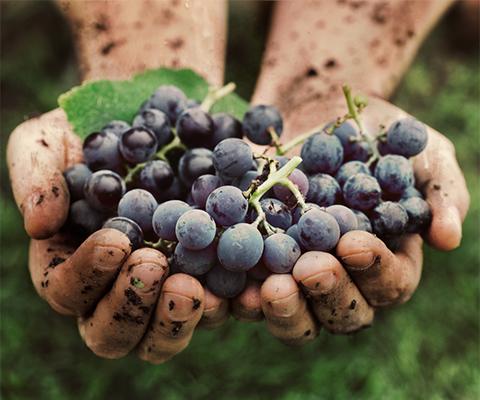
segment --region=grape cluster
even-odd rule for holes
[[[419,154],[427,144],[427,132],[422,124],[411,118],[401,119],[376,135],[366,135],[358,117],[364,105],[354,103],[346,91],[348,111],[346,116],[301,136],[292,144],[279,144],[283,129],[282,117],[275,107],[267,105],[252,106],[245,114],[243,122],[226,113],[209,114],[209,108],[220,96],[212,90],[202,104],[189,98],[175,86],[161,86],[142,105],[132,122],[111,121],[98,132],[91,133],[83,142],[84,163],[72,166],[64,174],[72,197],[67,229],[82,238],[103,227],[120,230],[128,236],[134,248],[148,246],[160,249],[169,257],[171,273],[182,272],[197,277],[216,295],[226,298],[235,297],[243,291],[247,278],[261,280],[273,273],[289,273],[302,253],[309,251],[333,251],[341,236],[352,230],[362,230],[374,233],[392,247],[401,234],[422,232],[430,225],[431,216],[429,207],[416,187],[410,157]],[[276,148],[277,156],[254,153],[244,136],[254,143]],[[284,152],[303,142],[299,157],[286,157]]]

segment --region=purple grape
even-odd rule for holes
[[[201,176],[197,178],[193,184],[191,189],[191,193],[192,199],[195,205],[202,209],[205,209],[207,199],[213,191],[221,186],[222,182],[220,178],[214,175],[207,174]]]
[[[308,192],[309,188],[309,182],[307,177],[300,169],[294,169],[288,178],[299,190],[303,197],[305,198]],[[274,194],[277,198],[286,204],[290,206],[294,206],[298,203],[295,197],[287,187],[278,184],[273,187]]]

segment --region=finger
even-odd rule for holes
[[[130,242],[125,234],[113,229],[102,229],[89,236],[70,257],[49,256],[49,246],[53,241],[42,241],[32,240],[30,248],[30,268],[35,285],[53,309],[62,314],[69,315],[83,316],[91,310],[108,289],[117,274],[120,267],[129,255],[131,250]]]
[[[321,324],[329,331],[333,333],[349,333],[371,325],[373,320],[374,312],[362,295],[338,260],[332,254],[316,251],[312,251],[303,254],[298,260],[293,270],[293,277],[301,287],[311,305],[311,309]]]
[[[140,358],[151,363],[158,364],[166,361],[186,348],[191,339],[194,330],[202,315],[204,307],[204,290],[200,283],[194,278],[182,273],[170,276],[164,283],[156,309],[151,324],[139,346],[138,353]]]
[[[401,241],[399,251],[395,254],[391,252],[381,240],[366,232],[360,231],[351,231],[342,236],[337,246],[337,254],[365,298],[373,306],[384,306],[405,302],[410,298],[417,287],[420,279],[422,266],[422,241],[420,235],[406,235]]]
[[[307,307],[307,303],[296,282],[290,274],[274,274],[267,278],[261,288],[261,301],[262,309],[266,319],[267,327],[272,334],[286,344],[295,345],[300,345],[312,340],[318,335],[318,328],[314,319]]]
[[[205,304],[203,314],[198,326],[206,329],[214,329],[220,326],[228,319],[229,315],[229,303],[228,299],[224,299],[217,296],[210,291],[206,288],[204,288]]]
[[[156,249],[144,248],[132,253],[125,262],[110,292],[100,300],[91,316],[85,319],[79,319],[79,329],[86,344],[94,353],[102,357],[114,359],[125,356],[139,343],[147,328],[151,315],[159,294],[162,282],[168,272],[168,263],[166,257]]]
[[[232,300],[232,315],[238,320],[248,322],[253,322],[263,320],[263,313],[261,305],[261,297],[260,295],[261,283],[253,280],[248,282],[243,292],[238,296]]]
[[[67,217],[69,205],[69,195],[67,186],[62,173],[65,168],[81,160],[81,139],[71,133],[71,129],[62,110],[55,110],[40,117],[27,121],[15,129],[10,137],[7,149],[7,160],[13,192],[16,202],[24,217],[25,228],[30,237],[37,239],[44,239],[50,237],[58,231],[64,223]]]
[[[431,244],[441,250],[452,250],[460,245],[462,234],[462,223],[467,213],[470,202],[470,198],[464,177],[456,159],[454,145],[442,135],[430,130],[429,143],[425,152],[420,154],[415,160],[416,177],[418,184],[424,188],[426,199],[432,209],[432,221],[427,238]]]

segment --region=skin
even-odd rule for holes
[[[79,246],[57,233],[68,213],[69,196],[62,174],[63,170],[81,160],[81,142],[73,133],[62,110],[55,110],[38,118],[23,123],[11,135],[7,151],[7,160],[15,199],[24,217],[26,230],[31,237],[29,268],[36,291],[58,312],[77,317],[81,336],[94,353],[107,358],[119,358],[134,350],[140,358],[155,364],[168,360],[187,346],[197,325],[208,328],[219,327],[228,317],[230,308],[234,318],[245,321],[265,320],[269,332],[287,344],[300,345],[316,338],[321,325],[333,333],[349,333],[371,324],[375,307],[401,303],[409,299],[419,282],[422,262],[422,240],[417,234],[405,237],[399,251],[394,254],[379,240],[364,232],[351,232],[343,236],[337,247],[336,257],[320,251],[301,255],[291,275],[271,275],[262,283],[250,281],[245,292],[231,302],[218,298],[189,276],[179,273],[166,279],[167,267],[164,256],[155,250],[141,249],[132,253],[127,238],[116,230],[100,230]],[[340,83],[347,82],[371,98],[363,117],[368,127],[387,124],[406,114],[381,98],[390,95],[428,31],[447,7],[449,2],[418,2],[388,1],[386,10],[380,10],[372,3],[342,1],[338,2],[280,2],[276,5],[272,28],[254,99],[255,103],[275,104],[284,114],[285,139],[342,115],[346,109],[339,90]],[[84,79],[127,78],[136,72],[161,66],[195,68],[216,86],[222,82],[225,36],[225,4],[218,2],[189,2],[189,9],[179,1],[166,2],[62,2],[61,6],[73,25]],[[458,247],[461,237],[461,223],[467,211],[469,199],[464,180],[455,158],[453,145],[442,135],[429,128],[430,141],[425,152],[415,160],[416,180],[423,187],[433,211],[433,223],[427,239],[439,249],[448,250]],[[138,278],[145,284],[141,289],[133,284],[132,277]],[[193,40],[201,33],[201,42]],[[318,15],[329,15],[323,21]],[[156,29],[160,20],[163,29]]]

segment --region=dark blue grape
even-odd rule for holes
[[[130,219],[125,217],[113,217],[108,220],[104,223],[103,228],[107,228],[114,229],[118,230],[126,235],[129,239],[131,243],[133,249],[137,249],[143,246],[143,233],[141,229],[137,223]]]
[[[114,133],[116,136],[120,137],[124,131],[125,131],[131,128],[131,127],[127,122],[119,120],[115,120],[111,121],[101,129],[101,131],[106,132]]]
[[[367,162],[370,158],[372,155],[372,151],[369,144],[367,142],[363,141],[359,141],[352,144],[350,153],[346,156],[345,157],[346,160],[354,160],[358,161]]]
[[[144,127],[134,127],[129,130],[124,132],[121,137],[119,146],[120,152],[125,160],[130,163],[135,164],[144,162],[150,159],[157,151],[157,140],[155,134],[150,130]]]
[[[183,144],[184,144],[189,148],[196,148],[200,147],[207,148],[212,148],[211,143],[212,143],[214,126],[213,121],[209,114],[204,111],[199,107],[194,108],[190,108],[184,111],[179,117],[176,123],[176,130],[179,137]]]
[[[287,273],[291,271],[301,254],[301,250],[297,242],[289,235],[281,233],[277,233],[268,237],[264,242],[264,249],[262,259],[264,265],[274,273]]]
[[[423,200],[423,196],[422,193],[413,186],[411,186],[407,188],[402,192],[401,197],[403,199],[414,197],[422,198]]]
[[[323,210],[320,206],[314,203],[306,203],[306,205],[304,209],[303,209],[299,206],[295,207],[292,212],[292,222],[293,224],[297,224],[302,215],[306,212],[312,209]]]
[[[178,167],[179,178],[186,186],[190,187],[196,179],[200,176],[208,174],[215,174],[215,169],[213,163],[213,156],[210,150],[203,148],[189,149],[180,159]]]
[[[69,190],[71,202],[81,199],[85,196],[83,191],[85,184],[88,180],[92,173],[90,169],[84,164],[78,163],[80,164],[76,164],[64,171],[64,176]]]
[[[377,163],[374,174],[382,189],[389,194],[401,194],[404,190],[413,185],[414,182],[413,169],[409,161],[402,156],[396,155],[388,155],[380,158]]]
[[[362,140],[357,140],[361,138],[358,134],[356,129],[350,122],[346,121],[333,131],[334,135],[338,137],[343,147],[345,160],[351,160],[366,161],[370,158],[371,150],[369,146],[366,142]],[[328,124],[327,127],[331,125],[332,124]]]
[[[306,140],[301,149],[301,156],[303,160],[302,164],[309,173],[321,173],[334,174],[342,164],[343,158],[343,148],[339,139],[334,135],[330,135],[323,133],[319,133],[312,136]]]
[[[285,230],[292,225],[292,216],[290,211],[288,207],[283,203],[277,199],[271,198],[267,198],[260,201],[260,205],[266,216],[266,219],[269,224],[277,228]],[[253,209],[250,219],[253,221],[257,218],[257,214]]]
[[[264,266],[264,264],[260,261],[259,263],[252,268],[247,271],[247,273],[248,277],[256,281],[258,281],[262,282],[266,280],[266,278],[272,274],[272,272]]]
[[[298,225],[299,238],[302,245],[306,250],[327,251],[332,250],[337,244],[340,237],[340,229],[338,224],[334,217],[324,211],[314,210],[310,210],[301,217],[297,225]]]
[[[188,190],[179,179],[175,177],[170,187],[162,193],[158,200],[160,204],[161,203],[171,200],[179,199],[184,200],[186,199],[188,194]]]
[[[353,211],[345,206],[336,204],[326,208],[326,212],[331,215],[335,218],[339,226],[340,230],[340,236],[350,231],[358,229],[358,223],[357,218]]]
[[[372,176],[362,173],[358,173],[358,174],[351,176],[345,183],[343,187],[343,195],[345,202],[349,207],[363,211],[367,211],[375,207],[381,201],[381,189],[377,180]]]
[[[230,271],[223,268],[219,265],[217,265],[206,274],[206,287],[214,294],[222,298],[233,298],[240,294],[244,289],[246,285],[247,276],[245,271],[236,272]]]
[[[309,181],[306,175],[299,169],[295,169],[287,178],[297,187],[304,198],[305,198],[309,190]],[[293,207],[297,204],[297,200],[290,190],[286,187],[278,184],[273,187],[274,194],[277,198],[289,206]]]
[[[205,209],[207,199],[213,191],[221,186],[222,182],[220,178],[214,175],[208,174],[207,175],[203,175],[197,178],[193,184],[191,190],[191,194],[194,204],[200,208]]]
[[[374,208],[370,217],[374,233],[381,238],[399,235],[405,233],[408,221],[408,215],[404,207],[398,203],[389,201],[385,201]]]
[[[169,189],[173,183],[174,179],[174,174],[170,166],[167,162],[160,160],[155,160],[151,161],[148,161],[144,167],[134,176],[133,182],[135,187],[149,191],[158,201],[162,201],[165,195],[165,191]]]
[[[226,139],[216,145],[213,151],[213,161],[216,171],[223,176],[230,178],[235,178],[243,176],[243,175],[252,168],[253,154],[249,145],[241,139],[232,138],[230,139]]]
[[[340,186],[336,180],[332,176],[325,174],[319,173],[309,177],[309,190],[306,198],[308,202],[314,203],[322,207],[326,207],[340,202],[342,196],[342,192]]]
[[[244,223],[240,223],[228,228],[220,237],[217,250],[218,257],[222,265],[227,269],[233,271],[246,271],[256,265],[262,256],[264,245],[262,236],[258,230],[254,226]]]
[[[221,186],[213,191],[209,196],[206,203],[206,210],[213,218],[218,225],[225,226],[230,226],[244,221],[248,207],[248,202],[241,190],[234,186]]]
[[[69,230],[79,237],[85,237],[100,229],[105,218],[105,214],[91,207],[86,200],[82,199],[76,201],[71,204],[69,212],[68,225]]]
[[[235,179],[232,183],[232,185],[238,187],[240,190],[245,191],[249,188],[253,181],[254,180],[258,178],[258,174],[257,171],[247,171],[243,176]]]
[[[408,158],[416,155],[425,149],[428,139],[427,131],[425,125],[413,118],[409,117],[398,120],[393,123],[388,130],[387,135],[387,143],[391,153],[401,155]]]
[[[123,196],[118,205],[118,216],[129,218],[137,223],[145,234],[149,236],[153,233],[152,222],[152,217],[158,205],[156,200],[150,192],[142,189],[135,189],[128,192]]]
[[[357,219],[357,223],[358,225],[357,229],[359,230],[366,231],[371,233],[372,232],[372,228],[371,223],[368,217],[363,212],[356,210],[352,210],[354,213]]]
[[[84,194],[85,198],[92,207],[100,211],[106,212],[116,210],[119,202],[125,193],[126,187],[122,178],[115,172],[107,170],[101,170],[92,174],[85,185],[84,190]]]
[[[119,151],[119,145],[120,139],[115,133],[109,132],[94,132],[86,137],[83,143],[83,151],[85,162],[92,171],[107,169],[114,171],[120,174],[125,173],[125,163]]]
[[[216,246],[212,244],[201,250],[190,250],[183,246],[179,243],[176,247],[174,253],[174,265],[182,272],[195,276],[199,276],[208,272],[217,262],[217,257]]]
[[[165,240],[173,241],[177,241],[175,230],[177,222],[181,215],[192,209],[187,203],[179,200],[171,200],[159,205],[155,211],[152,220],[153,228],[158,237]]]
[[[426,230],[429,226],[431,222],[432,216],[430,208],[427,202],[421,198],[417,197],[411,197],[406,199],[401,200],[400,203],[404,208],[408,215],[408,219],[407,232],[412,233],[421,233]]]
[[[205,248],[213,242],[216,234],[216,226],[214,221],[209,214],[202,210],[190,210],[180,216],[177,222],[175,230],[176,236],[180,244],[190,250],[200,250]]]
[[[386,140],[378,140],[377,144],[377,148],[380,154],[381,155],[383,156],[391,153],[391,151],[388,146],[388,144]]]
[[[275,107],[266,105],[259,105],[251,107],[245,114],[242,125],[243,131],[251,142],[261,145],[266,145],[271,144],[272,140],[271,136],[268,130],[269,128],[273,128],[278,136],[281,136],[283,129],[283,121],[279,112]]]
[[[236,118],[229,114],[225,113],[219,113],[212,115],[213,125],[214,123],[213,136],[211,142],[211,148],[213,148],[224,139],[232,138],[236,138],[241,139],[243,136],[242,128],[242,124]]]
[[[153,94],[148,101],[148,107],[157,109],[165,113],[169,117],[171,124],[174,124],[182,112],[186,109],[188,100],[184,93],[177,87],[169,85],[162,85]]]
[[[158,148],[160,148],[171,141],[173,137],[171,126],[168,116],[163,112],[159,110],[155,109],[146,109],[136,116],[133,121],[133,127],[138,127],[142,126],[147,128],[152,131],[155,135],[157,139],[157,144]]]
[[[370,175],[370,170],[368,166],[364,162],[358,161],[349,161],[342,165],[338,171],[335,177],[340,186],[343,187],[344,183],[352,176],[358,173],[362,173]]]
[[[285,233],[296,241],[299,245],[300,247],[300,238],[299,234],[298,225],[296,224],[294,224],[290,226]]]

